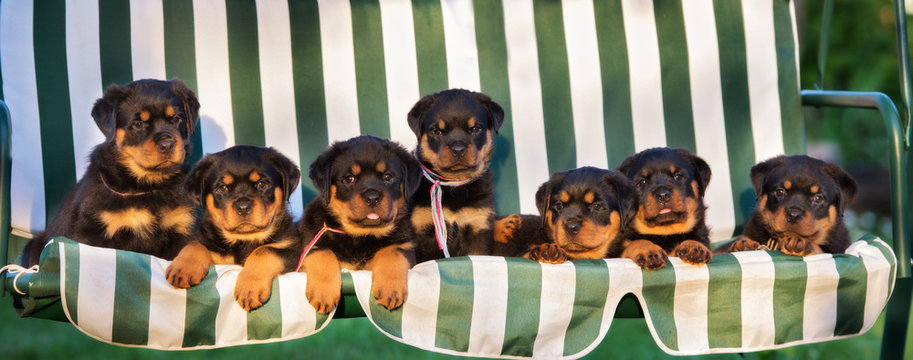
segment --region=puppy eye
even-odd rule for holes
[[[352,175],[347,175],[342,178],[342,183],[348,185],[353,184],[355,181],[356,180],[354,176]]]
[[[255,183],[255,188],[259,191],[265,191],[269,189],[269,183],[263,180],[261,180]]]
[[[384,182],[391,183],[395,180],[395,175],[389,172],[387,172],[383,174],[383,178]]]
[[[443,130],[442,130],[439,128],[434,128],[430,130],[430,133],[435,136],[439,136],[443,135]]]
[[[482,127],[478,125],[476,125],[471,128],[470,127],[470,132],[474,134],[477,134],[482,132]]]
[[[786,191],[784,188],[777,188],[774,193],[776,197],[781,197],[785,196],[787,192]]]
[[[147,125],[145,122],[141,121],[135,121],[130,124],[130,128],[133,130],[137,130],[137,131],[145,129]]]
[[[602,204],[598,203],[594,203],[590,205],[590,211],[595,212],[603,210],[604,206]]]
[[[635,184],[637,187],[641,187],[646,185],[647,183],[647,179],[645,178],[641,178],[637,180]]]
[[[676,181],[682,181],[686,178],[685,175],[681,174],[682,173],[678,173],[674,175],[673,178]]]
[[[826,199],[824,195],[822,194],[816,194],[812,197],[812,201],[817,204],[819,204],[824,203]]]
[[[559,201],[555,203],[553,207],[555,209],[553,210],[559,211],[563,209],[564,207],[564,203]]]
[[[169,121],[173,124],[178,124],[182,119],[178,116],[176,115],[171,117],[170,116]]]
[[[213,190],[213,193],[217,195],[222,195],[226,194],[229,190],[228,186],[224,184],[220,185]]]

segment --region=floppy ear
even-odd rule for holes
[[[200,104],[194,92],[187,87],[185,83],[178,79],[176,78],[171,80],[172,84],[172,89],[181,99],[183,104],[183,108],[188,135],[193,134],[196,127],[199,121],[199,112]]]
[[[326,204],[329,204],[330,198],[330,186],[332,182],[330,178],[332,171],[332,165],[335,161],[336,157],[342,152],[342,143],[336,142],[326,149],[310,164],[309,171],[309,177],[312,181],[314,185],[320,192],[320,194]]]
[[[420,138],[422,134],[422,118],[425,112],[433,106],[436,101],[435,93],[423,97],[417,102],[414,105],[407,115],[408,123],[412,131],[416,134],[417,138]]]
[[[128,87],[115,84],[111,84],[105,92],[102,98],[97,99],[92,109],[91,114],[94,119],[96,124],[109,142],[114,139],[116,124],[116,111],[118,104],[128,96],[132,90]]]
[[[198,206],[205,207],[206,181],[208,174],[212,167],[217,161],[217,156],[212,154],[208,154],[197,162],[193,169],[184,181],[184,185],[187,192],[191,194]]]
[[[497,133],[504,121],[505,114],[503,108],[495,102],[486,94],[477,92],[473,92],[471,96],[485,108],[491,121],[490,124],[491,129]]]
[[[297,187],[301,176],[299,168],[293,161],[273,148],[267,148],[267,156],[282,176],[283,184],[283,193],[284,201],[288,201],[291,194]]]
[[[620,226],[625,227],[634,216],[636,212],[635,204],[636,198],[631,180],[618,171],[608,170],[602,180],[604,184],[613,190],[619,207],[619,214],[622,222]]]
[[[423,176],[421,172],[420,165],[417,159],[412,154],[408,152],[399,145],[393,144],[395,147],[394,152],[401,162],[402,163],[403,185],[405,193],[402,195],[407,199],[412,197],[418,189]]]
[[[837,202],[838,206],[838,214],[842,217],[846,206],[850,204],[854,198],[858,190],[857,183],[852,177],[836,164],[827,164],[826,171],[835,181],[840,189],[840,195]]]
[[[751,182],[756,194],[756,200],[759,199],[763,190],[763,186],[767,176],[771,171],[784,164],[787,160],[785,156],[781,155],[764,161],[755,165],[751,169],[750,174]]]
[[[675,149],[676,153],[681,157],[688,160],[694,171],[697,177],[699,187],[700,197],[704,196],[711,177],[711,170],[708,164],[704,160],[693,153],[685,149]]]
[[[623,160],[623,161],[615,170],[619,171],[623,175],[629,178],[632,176],[629,173],[636,162],[640,156],[638,152],[637,154],[632,155]]]

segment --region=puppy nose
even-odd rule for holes
[[[380,204],[382,197],[382,193],[376,190],[368,190],[363,193],[362,196],[367,205],[374,207]]]
[[[565,220],[564,226],[566,233],[570,234],[571,235],[576,235],[579,233],[581,226],[581,221],[578,219],[574,218],[566,221]]]
[[[801,209],[797,208],[792,207],[794,208],[790,208],[786,209],[785,213],[786,219],[788,223],[793,224],[797,223],[803,216],[805,212]]]
[[[233,207],[235,211],[239,216],[246,217],[251,213],[252,209],[252,205],[253,205],[251,201],[247,199],[241,199],[234,202]]]
[[[456,157],[460,158],[464,156],[466,152],[467,148],[467,144],[466,144],[462,142],[457,142],[450,145],[449,146],[451,153]]]
[[[173,137],[169,135],[165,134],[161,134],[155,138],[156,147],[159,152],[163,154],[167,154],[171,153],[174,149],[175,145],[175,141]]]
[[[655,191],[654,191],[653,195],[655,199],[661,203],[665,204],[671,200],[671,193],[670,189],[662,188]]]

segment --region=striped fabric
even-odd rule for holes
[[[378,329],[397,341],[425,349],[455,355],[513,358],[577,358],[585,355],[601,342],[611,324],[616,307],[624,295],[634,293],[643,309],[651,332],[658,346],[671,355],[750,352],[843,338],[864,333],[872,327],[891,294],[895,276],[895,258],[889,246],[877,238],[866,238],[853,244],[845,254],[825,254],[801,258],[768,251],[756,251],[716,256],[710,266],[692,266],[670,257],[670,265],[658,271],[644,271],[627,259],[575,261],[558,265],[541,264],[522,259],[491,257],[461,257],[422,263],[412,269],[409,278],[409,296],[402,308],[391,312],[378,305],[371,295],[371,273],[352,272],[358,298],[365,312]]]
[[[45,264],[59,261],[59,292],[64,310],[68,318],[79,330],[100,341],[119,345],[167,350],[190,350],[281,341],[309,336],[325,328],[332,316],[318,313],[309,305],[305,297],[306,277],[302,272],[282,275],[273,282],[271,298],[264,306],[248,313],[237,304],[232,293],[241,267],[221,265],[210,268],[210,272],[200,284],[189,289],[175,289],[165,280],[164,273],[170,262],[138,253],[85,246],[64,238],[55,238],[45,251],[41,267],[42,272],[54,271]]]
[[[737,231],[754,203],[748,176],[750,165],[779,153],[803,153],[794,4],[787,0],[514,0],[492,1],[432,0],[107,0],[103,1],[19,0],[0,2],[0,96],[8,103],[13,121],[12,220],[15,229],[26,232],[41,231],[72,184],[85,172],[89,150],[104,139],[89,117],[91,106],[107,85],[146,77],[183,79],[200,96],[202,119],[192,160],[235,144],[272,145],[304,167],[330,142],[364,133],[391,138],[411,148],[416,142],[406,123],[406,113],[420,96],[453,86],[484,91],[504,107],[507,119],[498,136],[494,165],[498,212],[535,213],[534,191],[553,172],[584,165],[613,167],[635,151],[662,145],[691,148],[707,160],[714,172],[706,199],[713,240],[727,239]],[[291,199],[295,215],[317,192],[305,183]]]

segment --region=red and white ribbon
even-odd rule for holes
[[[430,191],[432,220],[435,228],[435,235],[440,249],[443,251],[445,258],[449,258],[450,256],[447,245],[447,229],[443,211],[442,200],[442,190],[441,186],[448,186],[455,187],[467,184],[475,180],[475,178],[459,181],[443,177],[436,174],[422,165],[422,172],[425,178],[432,182]]]
[[[309,243],[303,251],[299,259],[298,264],[295,271],[299,271],[301,267],[306,256],[315,244],[324,234],[327,231],[343,234],[346,233],[341,230],[328,227],[324,222],[323,226]]]

